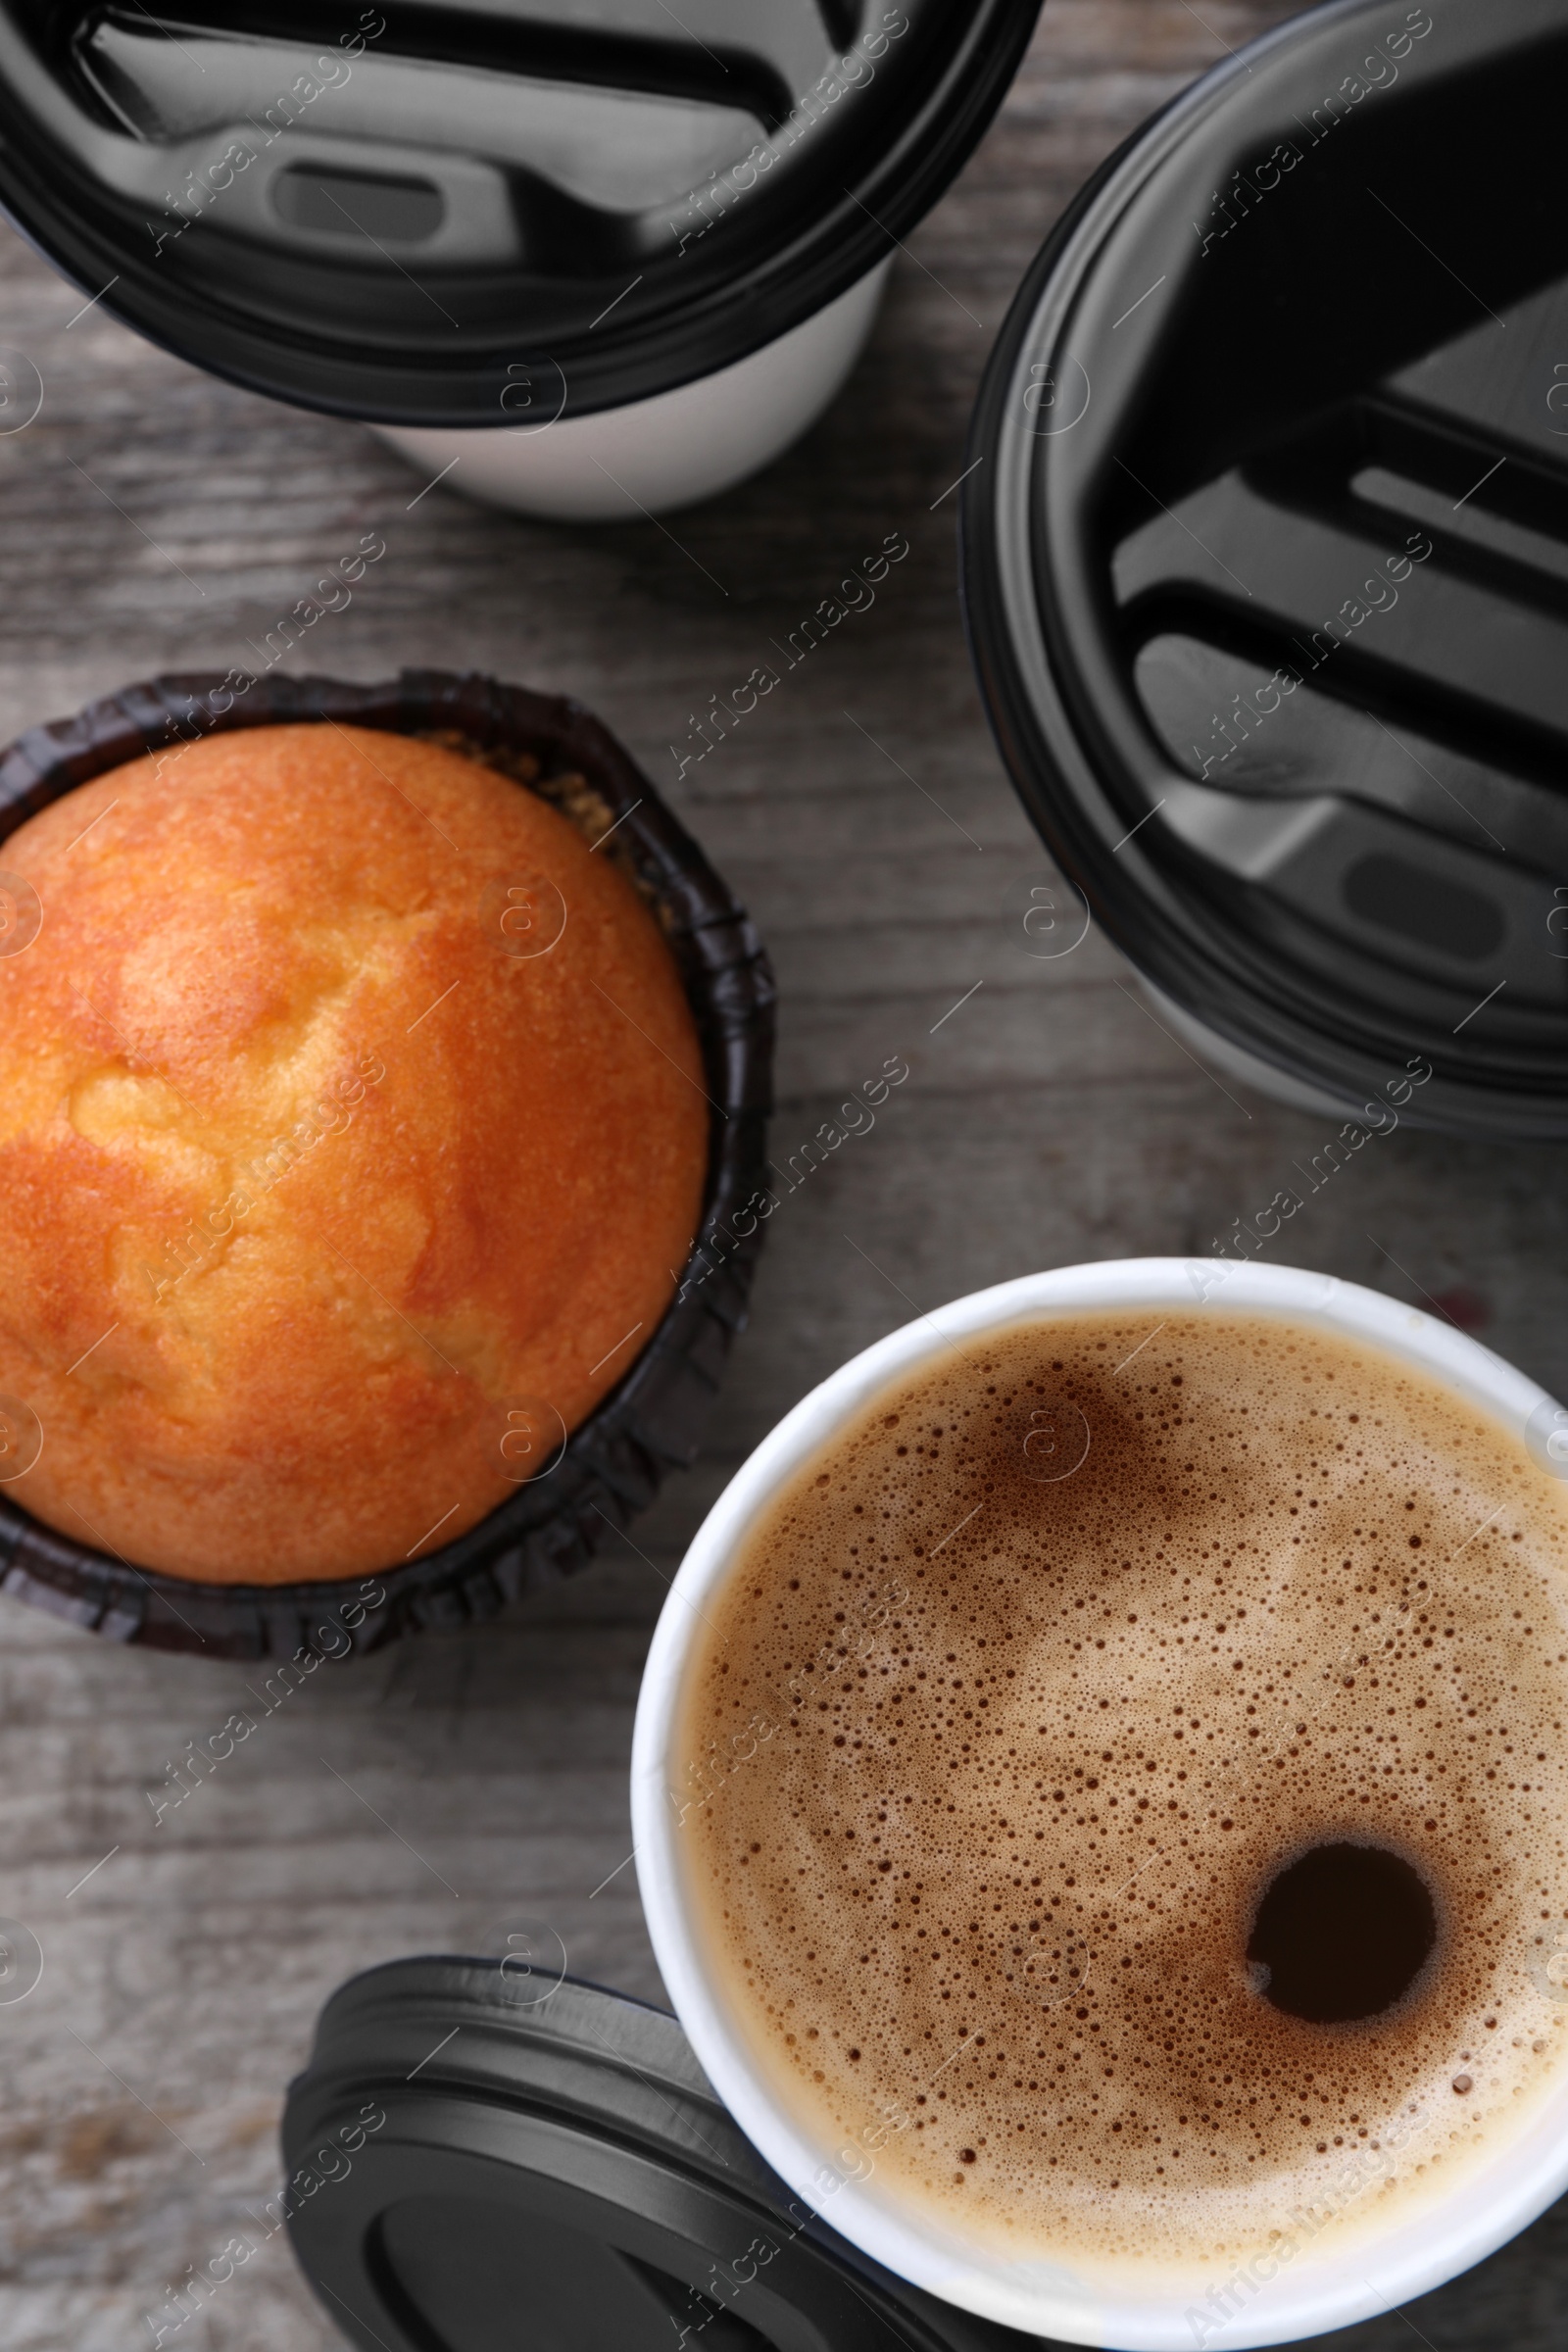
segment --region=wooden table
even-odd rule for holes
[[[1027,260],[1081,178],[1151,109],[1284,10],[1227,0],[1054,0],[998,125],[903,257],[870,351],[833,413],[763,478],[667,526],[567,530],[508,519],[417,483],[368,433],[233,391],[136,341],[6,236],[0,340],[29,354],[47,385],[39,421],[0,445],[0,737],[155,670],[239,663],[321,568],[373,526],[389,555],[304,650],[313,668],[368,680],[409,662],[473,666],[585,699],[627,740],[753,908],[784,991],[775,1153],[781,1159],[891,1054],[908,1058],[911,1080],[773,1219],[754,1309],[701,1465],[592,1570],[480,1638],[424,1638],[318,1674],[177,1814],[156,1827],[149,1798],[182,1744],[247,1704],[244,1669],[128,1652],[0,1600],[0,1912],[27,1922],[46,1954],[37,1991],[0,2014],[0,2337],[12,2352],[129,2352],[189,2265],[203,2265],[277,2186],[276,2114],[322,1999],[345,1975],[400,1953],[480,1948],[503,1912],[526,1909],[555,1923],[577,1974],[658,1996],[628,1854],[626,1761],[640,1664],[668,1574],[728,1472],[810,1383],[920,1307],[1035,1266],[1127,1253],[1199,1250],[1323,1142],[1317,1121],[1227,1094],[1158,1028],[1097,935],[1059,963],[1027,957],[1018,915],[1048,868],[1000,767],[976,703],[954,597],[954,483],[980,367]],[[1440,1296],[1548,1387],[1568,1388],[1568,1191],[1546,1151],[1465,1147],[1399,1131],[1327,1186],[1291,1228],[1297,1257],[1414,1299]],[[1559,2345],[1568,2277],[1566,2210],[1410,2316],[1432,2347]],[[878,595],[681,784],[670,745],[890,531],[912,544]],[[321,2352],[336,2340],[276,2236],[173,2342],[194,2352]],[[1395,2315],[1340,2339],[1392,2352],[1412,2338]]]

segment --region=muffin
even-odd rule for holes
[[[559,1456],[567,1437],[628,1371],[670,1302],[701,1219],[710,1128],[702,1054],[679,973],[650,909],[612,859],[544,800],[469,757],[412,736],[326,719],[199,736],[118,766],[41,808],[4,842],[3,866],[37,894],[37,937],[0,961],[0,1389],[35,1416],[42,1450],[6,1494],[75,1544],[193,1583],[270,1586],[363,1576],[446,1546]]]

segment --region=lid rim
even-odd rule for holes
[[[476,2165],[514,2225],[580,2199],[582,2227],[592,2229],[595,2209],[620,2218],[622,2232],[600,2242],[662,2267],[705,2281],[739,2324],[796,2311],[820,2352],[1009,2352],[1030,2342],[923,2294],[838,2234],[821,2213],[792,2198],[709,2085],[673,2014],[565,1974],[510,2045],[515,2067],[503,2064],[504,2040],[485,2030],[505,2023],[506,2002],[485,1995],[499,1961],[434,1955],[389,1961],[339,1985],[320,2011],[309,2063],[290,2085],[279,2133],[287,2188],[279,2201],[297,2260],[342,2328],[341,2302],[370,2344],[405,2346],[444,2343],[388,2262],[381,2221],[416,2191],[440,2199],[473,2194]],[[710,2244],[715,2217],[739,2222],[745,2233]],[[692,2339],[708,2325],[700,2299],[690,2312]],[[471,2035],[478,2047],[465,2065],[462,2043]],[[749,2303],[745,2290],[756,2278],[760,2302]],[[425,2061],[409,2081],[409,2052]],[[492,2285],[483,2316],[499,2311]]]

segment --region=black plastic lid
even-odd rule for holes
[[[193,6],[148,12],[129,0],[18,0],[0,10],[0,204],[48,258],[114,314],[178,355],[270,396],[338,414],[402,424],[504,426],[522,404],[576,415],[644,398],[731,365],[818,311],[877,264],[941,194],[990,122],[1031,34],[1041,0],[386,0],[379,7]]]
[[[1568,214],[1560,186],[1568,21],[1562,0],[1499,0],[1458,9],[1336,0],[1250,45],[1145,127],[1089,184],[1029,271],[996,351],[976,413],[964,515],[964,583],[973,657],[1005,761],[1046,842],[1148,983],[1230,1048],[1348,1107],[1388,1099],[1412,1122],[1463,1135],[1568,1136]]]
[[[717,2103],[673,2016],[573,1979],[548,1963],[553,1937],[515,1934],[509,1959],[419,1958],[395,1962],[351,1980],[325,2004],[309,2067],[292,2084],[282,2126],[286,2217],[296,2256],[327,2314],[360,2352],[1010,2352],[1040,2341],[972,2318],[893,2278],[789,2196]]]

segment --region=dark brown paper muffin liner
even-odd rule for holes
[[[742,1329],[763,1223],[754,1211],[744,1237],[733,1230],[754,1195],[765,1192],[775,988],[767,957],[751,920],[618,741],[578,704],[472,675],[407,669],[396,682],[364,686],[318,677],[258,679],[236,695],[234,673],[172,675],[133,685],[69,718],[29,730],[0,756],[0,843],[37,809],[104,771],[181,739],[261,724],[329,718],[397,733],[433,737],[500,768],[537,760],[540,771],[529,786],[600,839],[614,824],[613,855],[654,908],[674,955],[699,1032],[712,1111],[703,1227],[673,1302],[626,1376],[575,1430],[552,1473],[523,1486],[458,1541],[369,1577],[270,1586],[218,1586],[156,1573],[83,1546],[41,1524],[0,1493],[0,1590],[118,1641],[217,1657],[341,1655],[349,1643],[368,1650],[415,1628],[460,1626],[490,1618],[520,1594],[584,1567],[608,1525],[621,1527],[655,1498],[667,1468],[693,1462],[733,1337]]]

